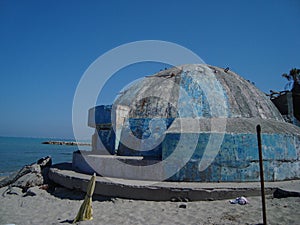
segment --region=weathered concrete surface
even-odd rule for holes
[[[245,79],[231,71],[226,72],[221,68],[205,65],[193,64],[191,65],[183,65],[166,70],[144,79],[134,84],[124,91],[115,101],[114,105],[125,105],[130,107],[129,118],[153,118],[157,117],[166,118],[174,118],[178,117],[180,112],[180,117],[190,117],[192,113],[184,109],[188,107],[187,103],[192,103],[198,117],[211,118],[215,112],[211,112],[210,106],[215,103],[220,99],[208,99],[209,95],[208,91],[215,91],[214,97],[223,97],[227,105],[230,118],[250,118],[257,117],[265,119],[271,119],[283,121],[281,114],[267,96]],[[206,89],[205,85],[209,85],[211,90]],[[189,99],[182,95],[188,95]],[[223,92],[220,96],[218,92]],[[214,102],[206,102],[208,101],[216,101]]]
[[[183,135],[192,136],[198,136],[197,145],[188,163],[173,176],[168,180],[175,181],[197,181],[206,182],[255,181],[259,181],[259,159],[258,154],[257,139],[255,131],[256,124],[261,124],[263,129],[262,134],[262,145],[264,165],[264,175],[266,181],[276,181],[294,179],[299,179],[300,175],[300,156],[299,152],[300,140],[299,128],[290,124],[279,122],[275,125],[273,120],[265,120],[257,118],[251,119],[244,118],[237,120],[234,117],[227,119],[227,132],[219,135],[223,138],[215,157],[208,168],[202,171],[198,169],[209,141],[212,135],[206,125],[206,121],[202,119],[200,129],[202,133],[195,133],[198,131],[192,125],[194,119],[183,119],[179,122],[175,121],[167,132],[162,147],[162,160],[167,159],[174,151],[177,147],[180,139]],[[183,129],[179,123],[187,123],[191,125]],[[184,150],[178,159],[179,162],[185,155]],[[176,166],[177,162],[173,162]]]
[[[256,134],[256,127],[259,123],[262,128],[262,134],[280,134],[300,136],[300,128],[294,125],[285,122],[279,121],[275,121],[271,119],[264,119],[256,117],[254,118],[199,118],[176,118],[170,125],[165,133],[181,133],[179,132],[193,133],[197,131],[203,133],[209,133],[213,131],[215,132],[218,131],[218,127],[215,127],[216,130],[213,130],[212,123],[219,124],[226,124],[226,130],[224,130],[224,133],[233,134]],[[185,124],[185,126],[181,125]]]
[[[107,124],[111,123],[111,112],[112,108],[111,105],[100,105],[102,106],[97,106],[93,108],[90,109],[88,113],[89,113],[88,120],[88,126],[96,128],[96,125],[99,124]]]
[[[222,68],[201,64],[178,66],[147,77],[131,85],[120,94],[112,106],[98,106],[90,110],[89,117],[89,126],[97,128],[93,138],[93,154],[127,156],[142,156],[144,160],[137,160],[136,163],[144,163],[148,160],[159,160],[164,162],[172,156],[176,149],[179,149],[177,157],[169,164],[152,173],[158,173],[172,181],[224,182],[235,181],[259,181],[258,153],[256,135],[256,125],[260,124],[262,128],[262,141],[265,175],[266,181],[276,181],[300,178],[300,128],[291,124],[286,123],[277,109],[267,96],[248,81],[231,71],[226,71]],[[96,167],[103,170],[101,174],[122,178],[156,180],[155,176],[144,174],[141,168],[137,168],[134,172],[127,173],[122,170],[123,166],[110,165],[108,161],[101,159],[97,162],[96,158],[88,157],[88,164],[80,158],[73,161],[76,169],[91,172]],[[170,172],[175,170],[175,174]]]
[[[153,177],[160,177],[163,171],[163,167],[147,168],[147,171],[144,170],[145,166],[152,165],[159,162],[158,160],[144,160],[144,158],[140,156],[127,156],[105,155],[95,155],[88,151],[78,151],[73,153],[72,169],[77,172],[81,172],[91,174],[95,172],[103,176],[115,178],[120,178],[138,180],[153,180]],[[132,168],[128,168],[129,165]]]
[[[113,182],[111,178],[97,177],[96,180],[95,194],[106,196],[133,199],[165,201],[169,201],[173,199],[187,199],[191,201],[206,200],[215,200],[235,198],[239,196],[256,196],[260,195],[260,182],[229,183],[209,183],[187,182],[159,182],[147,185],[149,183],[139,180],[127,180],[125,183],[124,179],[114,179],[114,181],[118,181],[121,183]],[[52,166],[49,172],[49,176],[52,181],[65,187],[71,189],[78,189],[86,192],[88,182],[90,179],[90,175],[74,172],[70,163],[63,163]],[[265,188],[266,194],[271,194],[278,188],[300,192],[300,180],[293,180],[295,181],[275,182],[265,182]]]
[[[269,99],[253,85],[236,74],[230,71],[225,73],[223,69],[216,67],[204,65],[183,65],[163,71],[134,83],[120,94],[112,106],[97,106],[89,110],[89,114],[88,125],[97,128],[99,136],[105,147],[111,152],[119,148],[119,142],[125,142],[125,147],[121,144],[118,154],[123,155],[130,154],[134,154],[130,148],[126,148],[126,142],[130,137],[128,133],[132,135],[130,142],[136,141],[135,147],[139,148],[147,148],[142,141],[148,139],[152,132],[149,131],[149,121],[155,118],[160,118],[162,124],[168,128],[171,122],[176,118],[216,118],[220,116],[227,118],[256,118],[271,119],[277,121],[284,121],[279,112]],[[127,108],[127,116],[122,118],[122,123],[118,122],[119,107]],[[157,157],[160,145],[153,153],[153,157]],[[118,137],[115,140],[115,131]],[[94,148],[101,150],[100,144],[98,148]],[[111,123],[111,127],[106,126]],[[145,152],[142,154],[149,154]]]

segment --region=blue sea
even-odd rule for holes
[[[52,164],[63,162],[72,162],[72,155],[73,151],[79,150],[77,146],[60,145],[54,145],[42,144],[42,142],[47,141],[53,140],[60,141],[75,141],[70,139],[62,139],[40,138],[31,138],[9,137],[0,137],[0,176],[7,176],[11,173],[19,170],[24,166],[35,162],[39,159],[46,156],[52,156]],[[79,146],[80,149],[89,150],[92,148],[89,146]]]

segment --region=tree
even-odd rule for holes
[[[285,89],[289,89],[294,93],[300,93],[300,69],[294,68],[290,70],[289,74],[286,73],[282,74],[282,77],[286,78],[289,82],[285,87]]]
[[[290,90],[292,91],[293,99],[293,108],[294,116],[298,119],[296,120],[300,121],[300,69],[299,69],[294,68],[290,70],[289,74],[282,74],[282,76],[286,78],[289,82],[286,86],[292,86],[292,88]]]

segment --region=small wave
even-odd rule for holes
[[[73,152],[69,152],[71,153],[58,153],[61,155],[72,155]]]

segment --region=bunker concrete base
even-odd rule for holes
[[[94,194],[105,196],[141,200],[167,201],[172,200],[184,200],[184,199],[192,201],[205,200],[210,200],[233,199],[240,196],[260,196],[260,182],[228,183],[212,183],[190,182],[153,182],[137,180],[131,180],[102,177],[96,177],[96,185]],[[49,176],[52,181],[65,187],[71,189],[86,191],[87,185],[91,176],[86,174],[76,172],[72,170],[72,163],[62,163],[60,164],[53,165],[49,172]],[[265,182],[265,190],[266,194],[272,194],[278,187],[284,190],[300,192],[300,180],[291,180],[293,181],[271,182]]]

